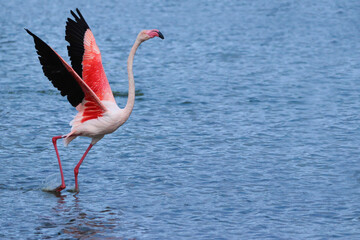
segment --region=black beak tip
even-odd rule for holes
[[[164,36],[163,35],[160,31],[158,32],[159,38],[164,39]]]

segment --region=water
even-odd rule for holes
[[[6,1],[0,2],[0,82],[1,119],[0,158],[0,239],[7,239],[323,239],[357,239],[360,235],[360,169],[359,165],[360,59],[360,3],[356,1],[305,0],[301,1],[137,1],[82,1],[75,5],[70,0],[63,3],[31,0],[26,2]],[[43,75],[35,53],[32,40],[22,28],[28,28],[47,42],[62,56],[67,56],[64,29],[69,10],[79,7],[94,33],[101,51],[105,70],[119,105],[125,106],[127,89],[126,58],[138,31],[145,28],[159,28],[166,40],[154,39],[143,44],[136,55],[134,67],[137,95],[134,111],[128,122],[113,134],[105,137],[92,149],[79,170],[80,194],[63,191],[59,196],[41,191],[44,180],[58,178],[58,167],[50,137],[69,132],[68,123],[76,112],[57,92]],[[89,143],[90,139],[80,138],[72,142],[68,148],[59,145],[68,189],[74,186],[73,169]]]

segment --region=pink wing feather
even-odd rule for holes
[[[75,20],[69,19],[68,20],[66,28],[66,39],[70,44],[68,48],[69,55],[74,69],[82,78],[86,85],[90,88],[100,101],[115,101],[101,61],[101,54],[94,37],[88,25],[78,9],[76,9],[78,16],[73,12],[70,13],[74,16]],[[104,109],[99,106],[98,102],[94,101],[92,97],[85,92],[85,97],[81,107],[77,108],[82,114],[81,117],[81,122],[83,122],[103,116]]]
[[[115,102],[111,88],[105,74],[102,63],[101,58],[101,54],[94,37],[90,29],[88,29],[85,34],[84,41],[84,54],[82,63],[83,69],[83,80],[92,90],[101,101],[111,101]],[[102,116],[103,110],[98,108],[96,103],[92,101],[90,97],[85,94],[85,100],[83,116],[81,122],[84,122],[88,120],[97,118]]]
[[[114,97],[104,71],[101,59],[101,54],[99,49],[96,44],[95,39],[90,29],[88,29],[85,34],[84,41],[84,49],[85,49],[82,63],[83,69],[83,79],[86,84],[91,88],[101,101],[115,101]]]

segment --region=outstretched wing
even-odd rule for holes
[[[72,66],[77,73],[92,90],[101,101],[115,101],[108,81],[105,74],[102,64],[100,51],[95,41],[95,39],[88,25],[79,10],[76,8],[77,15],[72,11],[70,11],[75,20],[68,18],[66,26],[66,35],[65,39],[69,42],[68,51]]]
[[[54,50],[38,37],[27,29],[25,29],[34,39],[35,47],[39,56],[39,59],[43,69],[44,74],[61,93],[62,96],[66,96],[71,105],[75,107],[82,103],[84,98],[90,99],[88,101],[92,102],[97,111],[102,113],[107,110],[95,93],[92,90],[79,76],[72,67],[67,64]]]

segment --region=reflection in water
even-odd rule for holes
[[[123,239],[122,237],[112,236],[112,231],[119,223],[119,214],[114,212],[109,206],[97,212],[85,210],[82,206],[80,198],[75,195],[63,195],[60,193],[52,193],[57,199],[57,203],[49,215],[40,217],[39,226],[34,230],[36,230],[35,234],[43,239],[47,238],[60,237],[80,239]],[[53,230],[57,228],[57,232]],[[50,232],[49,229],[53,229]]]

